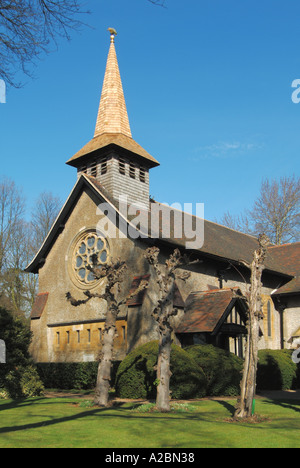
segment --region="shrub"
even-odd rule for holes
[[[21,318],[14,317],[10,312],[0,307],[0,339],[5,341],[6,349],[6,364],[0,364],[0,387],[4,387],[4,381],[6,376],[17,367],[25,367],[31,364],[31,361],[29,351],[29,347],[32,335],[29,328]]]
[[[43,395],[44,391],[44,387],[35,368],[32,366],[28,366],[23,368],[19,368],[11,371],[6,375],[4,384],[7,396],[13,399],[34,397],[38,396]]]
[[[95,388],[97,378],[98,362],[82,362],[80,363],[38,363],[37,366],[38,372],[46,388],[54,388],[64,390],[76,389],[77,390],[86,390]]]
[[[186,348],[186,352],[194,358],[194,359],[203,370],[207,380],[207,394],[210,396],[235,396],[240,394],[240,383],[242,379],[243,364],[243,360],[231,353],[211,345],[196,345]]]
[[[53,388],[63,390],[89,390],[94,389],[96,385],[99,362],[94,361],[92,362],[86,362],[54,363],[38,363],[36,364],[39,375],[46,389],[47,388]],[[112,364],[111,377],[111,386],[114,386],[116,372],[120,362],[115,360]]]
[[[0,364],[0,392],[1,398],[9,397],[14,399],[41,395],[44,389],[29,353],[29,347],[31,340],[32,334],[28,326],[22,318],[15,317],[7,310],[0,308],[0,339],[5,341],[6,349],[6,364]]]
[[[156,396],[156,372],[154,369],[157,363],[158,353],[158,341],[152,341],[133,350],[121,363],[118,369],[116,377],[116,392],[119,397],[124,398],[143,398],[154,399]],[[172,375],[170,381],[170,388],[172,392],[172,398],[177,399],[199,397],[203,397],[206,393],[206,380],[202,370],[197,364],[192,357],[179,347],[173,344],[171,354],[171,369]]]
[[[260,350],[258,354],[259,358],[257,376],[257,390],[289,390],[296,387],[297,383],[297,365],[292,360],[292,352],[289,350]]]

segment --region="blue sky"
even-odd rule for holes
[[[49,190],[65,201],[76,180],[76,170],[66,165],[66,161],[93,137],[109,44],[108,26],[117,29],[116,47],[133,138],[160,162],[161,166],[150,171],[150,193],[158,201],[170,203],[205,203],[205,218],[212,220],[220,219],[225,210],[237,214],[250,207],[259,192],[261,180],[299,173],[300,137],[300,105],[292,102],[292,81],[300,78],[300,1],[293,0],[166,0],[166,8],[157,7],[145,0],[86,0],[86,6],[92,13],[84,19],[90,26],[72,34],[72,41],[60,41],[58,48],[37,63],[34,80],[25,77],[25,86],[20,89],[8,89],[6,104],[0,104],[0,136],[1,174],[14,180],[23,189],[29,212],[40,192]]]

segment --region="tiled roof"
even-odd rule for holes
[[[250,263],[253,258],[253,253],[258,246],[258,242],[256,238],[225,227],[207,220],[203,220],[204,226],[204,245],[196,251],[207,256],[222,260],[238,263],[244,260]],[[25,271],[37,273],[40,263],[47,255],[50,248],[66,217],[72,208],[77,199],[78,195],[85,185],[89,186],[102,203],[103,199],[109,203],[118,211],[119,205],[95,178],[85,175],[81,175],[74,187],[69,197],[37,255]],[[295,259],[290,263],[292,270],[290,274],[286,263],[277,256],[277,248],[272,248],[267,256],[265,264],[267,270],[281,275],[286,278],[293,276],[297,262]],[[163,242],[174,247],[185,248],[187,239],[184,235],[184,228],[182,238],[176,238],[172,228],[169,237],[162,236],[162,232],[157,233],[158,237],[156,242]],[[147,212],[146,217],[147,221],[145,229],[141,229],[143,236],[151,238],[151,234],[150,230],[151,224],[148,218],[149,214]],[[135,214],[124,219],[124,221],[129,223],[135,218]],[[191,222],[195,221],[196,217],[185,213],[186,216],[193,218]],[[171,210],[170,206],[164,209]]]
[[[49,293],[41,293],[36,296],[35,300],[31,313],[31,319],[37,319],[41,318],[43,312],[47,303]]]
[[[289,282],[275,291],[272,295],[276,296],[277,295],[300,294],[300,276],[294,278]]]
[[[288,274],[295,276],[300,275],[300,242],[296,242],[298,243],[293,243],[276,246],[271,247],[267,250],[269,255],[280,267],[280,269]]]
[[[127,301],[127,305],[130,306],[135,306],[142,305],[146,291],[146,289],[142,289],[138,294],[136,294],[129,299]],[[148,275],[141,276],[137,276],[133,278],[132,284],[130,289],[129,294],[130,295],[135,292],[140,285],[143,280],[145,281],[149,281],[150,277],[149,273]]]
[[[236,295],[234,291],[239,289],[229,289],[213,290],[202,292],[193,292],[188,298],[186,302],[186,313],[182,321],[176,330],[176,333],[195,333],[206,332],[213,333],[228,308],[232,305],[232,301],[236,300]]]
[[[251,264],[254,252],[258,247],[258,241],[256,237],[246,234],[240,232],[207,220],[203,220],[204,232],[204,242],[201,248],[197,249],[202,253],[222,259],[226,259],[236,262],[246,261]],[[293,273],[289,273],[286,267],[279,262],[277,256],[268,253],[266,257],[265,264],[267,271],[276,272],[288,276],[293,276]],[[167,240],[174,245],[184,247],[188,239],[184,236],[186,230],[182,229],[182,237],[178,239],[175,236],[171,226],[170,236]],[[184,216],[192,218],[189,224],[195,226],[196,217],[185,213]],[[154,202],[164,210],[170,211],[172,208],[162,204]],[[168,221],[168,215],[164,218]],[[161,227],[163,232],[163,225]]]

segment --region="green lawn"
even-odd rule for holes
[[[226,421],[233,415],[235,400],[213,401],[204,400],[193,404],[194,411],[168,414],[150,413],[139,413],[133,410],[134,404],[123,404],[112,409],[86,408],[76,405],[78,398],[59,398],[55,399],[38,398],[15,402],[0,401],[0,448],[108,448],[169,448],[240,447],[244,448],[273,447],[300,448],[300,401],[274,401],[259,399],[256,404],[257,413],[269,417],[266,421],[254,424],[246,423],[233,423]]]

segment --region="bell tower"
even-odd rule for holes
[[[115,47],[115,38],[117,33],[113,28],[109,28],[110,36],[110,44],[95,130],[93,139],[89,142],[66,163],[77,168],[79,177],[82,173],[95,178],[111,195],[116,200],[126,197],[129,204],[135,204],[144,209],[149,209],[149,170],[160,164],[138,144],[132,137],[127,110]]]

